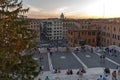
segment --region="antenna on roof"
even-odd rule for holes
[[[105,16],[105,5],[103,0],[103,19]]]

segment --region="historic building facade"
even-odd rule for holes
[[[36,43],[40,43],[40,20],[38,19],[33,19],[27,18],[29,22],[27,26],[27,28],[31,29],[36,31],[37,35],[35,39],[34,39]]]
[[[95,46],[97,45],[97,26],[92,24],[88,21],[84,20],[86,21],[83,20],[81,21],[79,21],[75,23],[77,25],[73,27],[68,30],[69,38],[68,36],[69,43],[68,41],[69,46],[76,47],[74,46],[79,46],[82,45],[78,42],[83,41],[86,43],[84,44]]]
[[[107,21],[101,23],[103,24],[100,24],[100,36],[101,40],[100,38],[101,46],[105,46],[114,45],[120,46],[120,22],[116,21],[117,20],[112,20],[108,19]]]

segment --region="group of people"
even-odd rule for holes
[[[105,68],[104,71],[105,74],[109,75],[110,73],[110,69],[109,68]]]
[[[80,51],[82,52],[86,52],[86,50],[87,50],[85,46],[81,46],[80,50],[77,46],[74,51],[76,53]]]
[[[68,69],[66,72],[67,75],[72,75],[73,73],[72,69]]]
[[[110,69],[109,68],[105,68],[104,71],[105,76],[101,75],[99,77],[97,80],[111,80],[110,75]]]
[[[97,80],[111,80],[109,76],[107,75],[103,76],[101,74]]]
[[[52,73],[61,73],[61,72],[60,68],[56,68],[58,69],[53,69]]]
[[[113,49],[105,48],[105,52],[106,51],[108,55],[117,57],[116,51],[117,53],[116,49]]]
[[[99,76],[97,80],[120,80],[120,68],[118,68],[118,69],[111,72],[110,73],[110,69],[109,68],[105,68],[104,71],[105,76],[101,75]]]
[[[120,80],[120,65],[118,65],[117,68],[117,70],[114,70],[112,73],[112,80]]]
[[[76,74],[82,76],[83,76],[84,72],[85,74],[86,72],[84,68],[80,68],[77,72]],[[66,72],[67,75],[72,75],[73,73],[72,69],[68,69]]]
[[[80,68],[77,72],[76,74],[82,76],[83,76],[83,73],[87,73],[86,72],[84,68]]]
[[[101,54],[100,57],[100,61],[105,61],[105,54]]]

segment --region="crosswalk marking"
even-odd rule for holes
[[[73,56],[82,64],[85,69],[89,68],[85,65],[85,64],[76,54],[72,52]]]
[[[113,60],[106,57],[105,59],[117,65],[120,65],[120,64],[114,61]],[[94,53],[97,54],[99,56],[101,55],[98,53]]]
[[[51,60],[50,53],[48,53],[48,58],[49,68],[51,72],[53,69],[52,61]]]

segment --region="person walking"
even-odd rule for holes
[[[46,76],[45,80],[50,80],[48,76]]]
[[[79,77],[82,78],[83,76],[83,69],[81,67],[77,73],[77,75],[81,76]]]
[[[101,74],[97,80],[104,80],[103,76]]]
[[[118,71],[118,75],[117,79],[120,80],[120,68]]]
[[[113,71],[112,74],[112,80],[117,80],[117,76],[116,71]]]
[[[52,56],[52,52],[50,50],[50,56]]]
[[[105,75],[104,80],[110,80],[110,77],[107,75]]]

